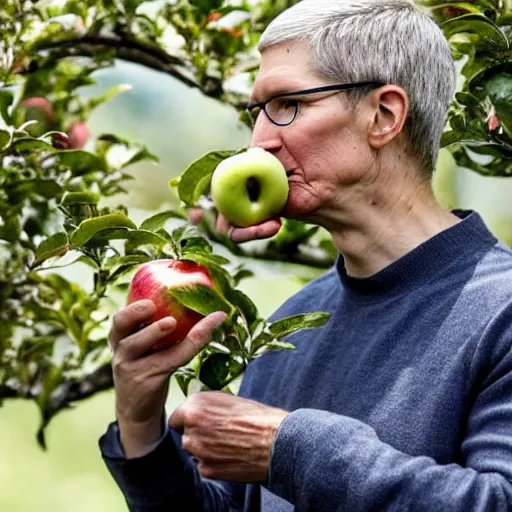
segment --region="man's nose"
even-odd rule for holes
[[[261,112],[258,117],[254,126],[250,143],[250,147],[260,147],[268,151],[274,152],[278,150],[282,145],[280,133],[280,127],[272,123],[268,118],[264,112]]]

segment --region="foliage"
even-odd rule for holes
[[[124,302],[131,271],[140,263],[162,257],[190,259],[208,266],[216,285],[214,296],[204,297],[183,290],[177,297],[181,302],[205,314],[205,305],[217,304],[230,313],[227,326],[189,368],[181,369],[176,377],[185,394],[193,381],[212,389],[223,389],[244,370],[248,362],[267,350],[293,348],[279,340],[293,330],[318,326],[327,321],[327,315],[315,314],[292,319],[292,329],[263,321],[251,300],[236,288],[240,280],[252,273],[236,266],[214,253],[205,233],[188,223],[185,210],[161,212],[137,225],[130,219],[126,207],[108,208],[101,205],[102,198],[122,194],[128,166],[141,160],[157,160],[147,149],[108,133],[88,142],[89,150],[82,149],[88,135],[85,122],[94,108],[126,89],[125,85],[114,88],[101,97],[84,100],[78,90],[94,83],[93,72],[111,65],[116,57],[126,58],[166,72],[220,100],[238,102],[239,97],[224,91],[224,82],[234,73],[255,65],[251,50],[273,4],[262,5],[251,14],[246,4],[236,9],[219,2],[195,1],[164,4],[153,18],[138,11],[140,2],[101,2],[93,1],[54,2],[9,1],[0,10],[2,36],[0,80],[0,161],[0,398],[21,397],[35,400],[41,410],[42,420],[38,438],[44,446],[44,430],[51,418],[64,408],[112,385],[107,333],[109,315]],[[90,267],[91,282],[80,285],[53,271],[69,266],[77,269]],[[240,21],[235,28],[215,23],[236,10]],[[126,158],[120,164],[111,154],[122,147]],[[180,43],[169,52],[169,31]]]
[[[328,269],[336,255],[331,243],[319,236],[318,228],[287,220],[278,236],[249,248],[237,246],[214,230],[215,212],[206,194],[214,164],[233,152],[209,154],[191,165],[176,184],[184,206],[183,210],[161,212],[136,226],[125,207],[106,208],[101,199],[122,193],[128,166],[140,160],[155,159],[148,149],[108,133],[87,142],[86,122],[94,108],[127,89],[120,85],[99,98],[83,99],[79,90],[94,83],[94,72],[112,65],[118,57],[168,74],[208,96],[241,108],[248,98],[231,86],[233,77],[244,77],[249,85],[259,62],[255,46],[261,32],[277,14],[299,0],[271,0],[231,2],[227,0],[179,0],[171,3],[130,0],[5,0],[0,8],[0,332],[0,399],[20,397],[36,401],[42,414],[39,442],[44,445],[44,429],[55,413],[113,385],[107,337],[109,315],[124,302],[130,274],[138,264],[159,257],[183,257],[209,266],[216,284],[215,297],[207,297],[230,312],[227,328],[188,366],[175,375],[184,393],[203,387],[226,390],[250,360],[267,350],[292,348],[283,338],[298,329],[321,326],[327,318],[319,313],[268,323],[260,317],[255,306],[236,286],[252,273],[213,252],[219,243],[235,255],[298,262]],[[462,68],[463,86],[454,101],[442,143],[452,151],[457,162],[485,175],[510,175],[512,144],[512,76],[510,46],[511,3],[486,0],[468,3],[443,3],[433,0],[425,3],[442,27]],[[82,286],[64,277],[60,268],[89,268],[91,279]],[[205,297],[183,292],[176,298],[197,310],[204,310]],[[187,208],[198,202],[205,210],[204,218],[196,227],[187,221]],[[127,157],[120,163],[111,156],[121,147]]]
[[[442,145],[448,147],[453,154],[457,163],[486,176],[512,176],[512,57],[511,45],[512,5],[509,1],[480,0],[468,3],[448,3],[435,0],[427,0],[424,4],[429,6],[434,17],[440,24],[451,45],[454,57],[459,64],[463,85],[456,95],[449,114],[449,128],[442,137]]]

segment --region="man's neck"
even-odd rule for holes
[[[428,184],[415,188],[390,191],[383,194],[378,194],[368,190],[358,197],[354,195],[353,200],[344,204],[336,223],[330,223],[328,228],[334,244],[343,256],[346,269],[348,274],[355,277],[368,277],[378,272],[403,256],[430,238],[454,225],[460,221],[455,215],[440,208],[435,199]]]

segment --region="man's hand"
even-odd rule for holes
[[[218,213],[216,224],[216,229],[218,233],[229,236],[234,243],[241,243],[253,240],[270,238],[278,232],[282,224],[280,218],[271,219],[260,224],[245,228],[241,228],[230,225],[228,221],[222,214]],[[204,217],[204,212],[200,207],[190,208],[188,214],[189,220],[194,224],[199,224]]]
[[[182,440],[183,448],[197,460],[200,473],[205,478],[245,482],[263,482],[267,479],[272,444],[277,430],[288,412],[250,400],[220,392],[202,392],[191,396],[170,417],[168,426],[183,433]]]
[[[130,458],[142,456],[152,450],[162,436],[162,420],[170,375],[177,369],[186,364],[210,342],[213,331],[226,319],[226,313],[216,312],[200,320],[181,343],[157,352],[149,351],[156,342],[176,329],[176,320],[172,317],[166,317],[142,328],[151,318],[155,311],[155,306],[152,301],[144,300],[135,302],[117,312],[114,318],[109,338],[113,353],[112,363],[116,398],[116,415],[120,430],[120,437],[126,456]]]

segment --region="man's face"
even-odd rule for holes
[[[330,216],[328,212],[336,208],[349,192],[349,187],[360,181],[372,164],[374,156],[367,142],[367,118],[364,107],[352,110],[345,101],[342,93],[323,92],[316,94],[295,97],[299,102],[299,114],[289,126],[275,126],[261,111],[254,128],[251,145],[261,147],[273,153],[282,163],[289,174],[290,193],[284,213],[287,217],[321,223]],[[263,101],[277,94],[322,86],[330,83],[313,72],[310,65],[311,52],[304,43],[291,42],[278,45],[263,51],[261,65],[254,85],[252,101],[257,102]]]

